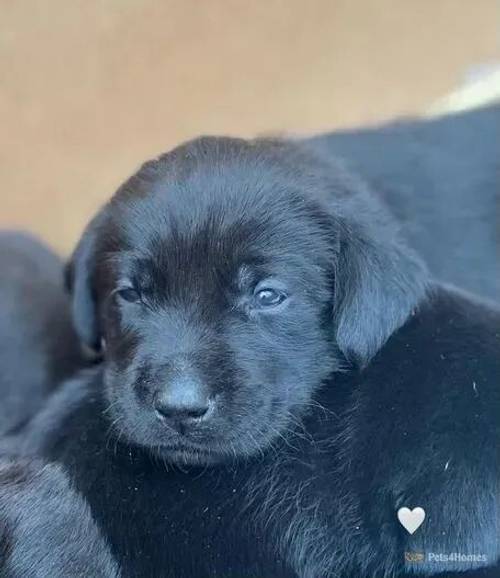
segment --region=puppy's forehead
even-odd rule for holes
[[[148,227],[138,244],[135,240],[127,245],[132,249],[126,252],[127,271],[134,271],[146,277],[153,275],[152,283],[156,284],[166,277],[171,288],[175,285],[179,289],[202,285],[207,289],[211,286],[218,286],[232,284],[240,288],[246,288],[269,276],[286,277],[287,273],[298,271],[304,274],[316,265],[312,247],[307,247],[303,242],[300,248],[290,231],[274,228],[269,229],[259,221],[224,222],[222,218],[209,218],[188,226],[184,223],[169,222],[168,226]]]
[[[140,194],[128,194],[115,205],[115,222],[120,229],[129,248],[150,251],[165,247],[176,247],[192,257],[194,252],[200,251],[242,255],[257,257],[264,254],[269,258],[286,258],[295,254],[315,258],[328,252],[332,246],[331,224],[321,206],[301,191],[293,180],[279,179],[265,166],[257,168],[234,162],[220,166],[204,165],[184,175],[182,179],[173,179],[168,173],[159,175],[145,183],[141,183]]]
[[[332,220],[313,187],[307,185],[298,170],[292,171],[260,148],[230,141],[225,151],[217,138],[207,143],[207,155],[201,155],[199,142],[188,146],[184,152],[175,152],[161,160],[149,163],[122,187],[111,204],[111,215],[120,249],[135,255],[156,279],[152,286],[161,287],[168,293],[182,294],[184,288],[206,293],[229,284],[242,284],[242,266],[249,266],[257,277],[280,276],[297,285],[296,279],[307,279],[311,285],[325,272],[331,271],[336,252]],[[196,152],[194,162],[191,153],[194,145]]]

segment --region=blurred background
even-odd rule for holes
[[[308,133],[381,122],[402,115],[416,115],[441,108],[448,93],[500,63],[499,0],[193,0],[0,0],[0,227],[21,227],[37,233],[62,252],[70,251],[91,215],[141,162],[189,138],[204,133],[250,136],[264,132]]]

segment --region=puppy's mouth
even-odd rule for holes
[[[213,448],[208,445],[201,445],[188,443],[162,444],[155,449],[159,452],[161,458],[177,465],[181,464],[188,465],[204,465],[217,463],[222,461],[225,457],[215,447]]]

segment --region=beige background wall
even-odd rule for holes
[[[92,213],[140,162],[200,132],[248,135],[264,131],[315,131],[382,120],[399,114],[418,113],[457,84],[472,66],[500,60],[498,0],[18,0],[0,0],[0,227],[23,227],[38,233],[62,251],[69,251]]]

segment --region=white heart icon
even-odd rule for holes
[[[420,507],[417,507],[412,510],[406,507],[402,507],[397,511],[397,515],[398,519],[402,526],[406,529],[408,533],[412,534],[420,527],[424,520],[426,515],[424,509]]]

